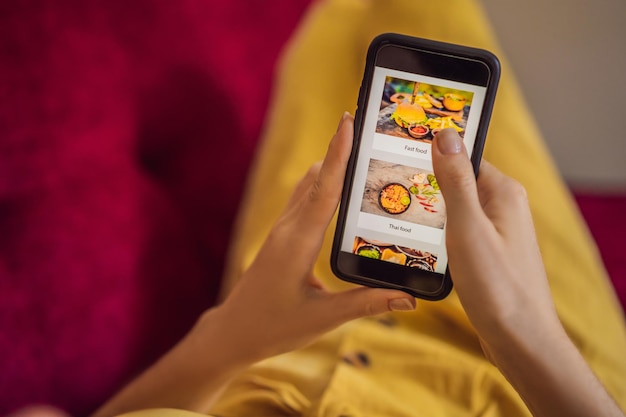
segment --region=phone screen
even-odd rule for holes
[[[391,263],[417,272],[414,276],[406,275],[395,285],[422,288],[437,293],[448,265],[445,242],[446,205],[433,171],[432,160],[432,140],[437,131],[446,128],[455,129],[462,138],[470,157],[476,147],[481,155],[484,131],[479,146],[475,146],[485,102],[489,76],[487,66],[477,61],[392,46],[388,46],[379,52],[367,83],[362,84],[362,93],[367,98],[361,103],[356,155],[352,167],[352,181],[347,198],[339,250],[353,259],[367,258],[363,265],[377,265],[370,260],[380,263]],[[425,286],[415,280],[430,281]]]

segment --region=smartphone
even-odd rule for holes
[[[434,135],[441,129],[453,128],[462,136],[477,175],[500,74],[500,65],[496,56],[485,50],[394,34],[383,34],[374,39],[369,48],[355,116],[355,139],[347,171],[332,250],[331,265],[334,274],[343,280],[368,286],[399,289],[423,299],[438,300],[445,298],[452,289],[452,281],[448,270],[445,240],[446,206],[432,168],[431,148]]]

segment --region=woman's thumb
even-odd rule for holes
[[[415,309],[416,305],[415,298],[408,294],[398,290],[381,289],[361,287],[330,295],[330,305],[326,312],[333,315],[337,325],[350,320],[362,317],[375,315],[393,311],[411,311]]]
[[[450,128],[440,131],[434,139],[432,147],[434,173],[445,200],[447,213],[449,218],[454,218],[458,215],[465,216],[468,211],[480,207],[476,185],[476,181],[473,167],[469,159],[462,139],[455,130]]]

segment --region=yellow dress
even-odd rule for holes
[[[503,171],[521,182],[527,189],[541,250],[557,309],[565,328],[611,395],[626,409],[626,332],[624,317],[589,234],[551,160],[506,59],[478,2],[467,0],[450,0],[443,2],[412,0],[328,0],[315,2],[283,55],[261,148],[251,173],[246,197],[241,210],[224,287],[225,294],[254,257],[296,183],[312,163],[322,158],[343,110],[354,111],[369,41],[382,32],[396,32],[488,49],[501,58],[503,71],[484,156]],[[442,302],[419,302],[415,313],[393,314],[349,323],[307,348],[260,362],[231,384],[211,412],[217,416],[524,416],[531,415],[515,391],[483,355],[474,333],[454,292]],[[348,285],[335,278],[328,267],[333,230],[331,226],[314,272],[332,289],[345,289]],[[167,417],[177,415],[175,410],[150,410],[150,415]]]

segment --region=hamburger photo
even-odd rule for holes
[[[403,128],[407,128],[412,125],[419,124],[424,122],[428,119],[424,110],[420,105],[416,104],[412,104],[407,101],[401,101],[398,105],[394,113],[390,116],[397,124]]]

